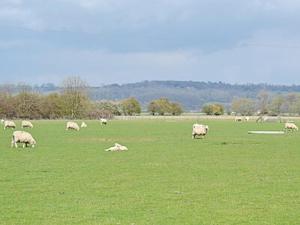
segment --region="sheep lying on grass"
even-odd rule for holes
[[[11,147],[14,147],[18,148],[17,142],[18,143],[23,143],[23,148],[28,147],[26,146],[31,145],[32,148],[34,148],[36,144],[36,142],[35,140],[30,133],[23,131],[14,131],[12,136]]]
[[[84,122],[81,123],[81,128],[86,128],[87,126],[88,125]]]
[[[107,149],[104,151],[126,151],[129,149],[125,146],[123,146],[117,143],[115,143],[114,146]]]

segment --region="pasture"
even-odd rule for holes
[[[16,225],[73,224],[108,224],[137,225],[149,224],[158,225],[173,224],[218,225],[248,224],[267,225],[295,225],[300,223],[300,133],[296,132],[284,135],[248,135],[247,130],[282,130],[284,125],[277,123],[238,123],[227,120],[206,120],[201,122],[210,126],[209,135],[203,139],[192,140],[191,136],[193,120],[173,120],[152,120],[112,121],[106,126],[102,126],[96,121],[86,121],[88,128],[78,131],[65,131],[65,121],[34,121],[34,128],[29,130],[37,141],[36,149],[11,149],[10,145],[12,130],[0,130],[0,224]],[[130,149],[125,152],[107,152],[103,150],[111,146],[116,142],[125,145]],[[21,122],[17,122],[18,130]]]

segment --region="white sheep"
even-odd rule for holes
[[[193,124],[192,134],[192,138],[195,139],[196,136],[204,137],[207,133],[209,129],[207,125],[197,124]]]
[[[108,123],[107,119],[103,118],[100,119],[101,125],[107,125],[107,121]]]
[[[115,143],[114,146],[104,150],[107,151],[126,151],[129,149],[125,146],[123,146],[117,143]]]
[[[298,128],[294,123],[288,122],[286,123],[285,124],[285,129],[286,131],[291,130],[292,131],[297,130],[298,132]]]
[[[86,128],[87,126],[88,125],[84,122],[81,123],[81,128]]]
[[[250,119],[250,117],[248,116],[247,117],[246,115],[245,120],[247,123]]]
[[[81,130],[80,129],[77,123],[75,122],[69,122],[71,121],[67,122],[66,129],[67,130],[72,129],[77,131]]]
[[[32,148],[34,148],[36,144],[36,142],[35,140],[30,133],[23,131],[14,131],[12,136],[11,147],[14,147],[14,145],[17,149],[18,147],[17,143],[23,143],[23,148],[27,147],[29,143],[30,146],[31,145]]]
[[[22,121],[21,125],[23,129],[24,128],[33,128],[33,124],[29,121],[24,121],[26,120]]]
[[[5,120],[3,119],[1,119],[0,123],[1,121],[1,124],[3,124]]]
[[[7,120],[5,121],[4,122],[4,130],[7,128],[14,128],[12,129],[16,128],[16,126],[14,122],[12,121]]]

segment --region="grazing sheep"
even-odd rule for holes
[[[294,123],[288,122],[286,123],[285,124],[285,129],[286,131],[291,130],[292,131],[297,130],[298,132],[298,128]]]
[[[24,128],[33,128],[33,124],[29,121],[22,121],[21,125],[23,129]]]
[[[7,121],[9,120],[5,121],[4,122],[4,130],[7,128],[14,128],[12,129],[16,128],[16,126],[14,122],[12,121]]]
[[[107,119],[102,118],[100,119],[101,125],[107,125]]]
[[[114,146],[104,150],[107,151],[126,151],[129,149],[125,146],[123,146],[117,143],[115,143]]]
[[[81,130],[80,129],[77,123],[75,122],[67,122],[66,130],[72,129],[77,131]]]
[[[29,143],[33,149],[36,144],[36,142],[35,140],[30,133],[23,131],[14,131],[12,136],[11,147],[14,147],[18,148],[17,142],[18,143],[23,143],[23,148],[27,147]]]
[[[248,116],[247,117],[246,115],[245,120],[247,123],[250,119],[250,117]]]
[[[209,129],[207,125],[197,124],[193,124],[192,137],[194,140],[196,136],[204,137],[207,133]]]
[[[84,122],[81,123],[81,128],[86,128],[87,126],[88,125]]]
[[[243,118],[239,116],[237,117],[235,117],[235,122],[242,122]]]
[[[4,119],[1,119],[0,123],[1,122],[2,125],[4,123]]]

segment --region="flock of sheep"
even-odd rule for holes
[[[32,136],[29,132],[23,131],[14,131],[12,135],[11,147],[18,147],[17,143],[21,143],[23,144],[23,148],[28,146],[35,147],[36,143],[35,139]],[[203,137],[208,133],[209,128],[207,125],[199,124],[193,124],[192,131],[192,138],[195,139],[197,135],[198,136]],[[82,128],[86,128],[87,124],[83,121],[80,126],[75,122],[69,121],[66,125],[66,130],[74,130],[79,131],[81,127]],[[117,143],[115,143],[115,145],[105,150],[108,151],[123,151],[128,150],[126,146],[123,146]],[[4,130],[8,128],[12,128],[14,129],[16,128],[16,124],[12,121],[8,120],[3,120],[2,118],[1,122],[4,126]],[[286,122],[285,125],[285,130],[288,131],[292,131],[297,130],[298,132],[298,127],[292,122]],[[33,124],[29,121],[25,120],[21,122],[21,127],[24,128],[33,128]],[[238,122],[244,121],[248,121],[251,119],[248,117],[235,117],[235,121]],[[105,119],[101,118],[99,122],[103,125],[106,125],[108,121]]]
[[[25,131],[14,131],[12,135],[11,147],[18,147],[17,143],[21,143],[23,144],[23,148],[29,146],[27,145],[31,145],[33,148],[36,144],[36,142],[35,140],[30,133],[29,133]],[[1,122],[4,126],[4,130],[8,128],[12,128],[14,129],[16,128],[16,124],[13,121],[5,120],[2,119]],[[23,128],[33,128],[33,124],[29,121],[22,121],[21,126]]]
[[[23,144],[23,148],[27,147],[29,145],[33,148],[35,147],[36,143],[35,139],[32,136],[29,132],[23,131],[14,131],[12,135],[11,147],[15,147],[18,148],[18,143],[22,143]],[[3,120],[2,118],[1,122],[4,126],[4,130],[8,128],[16,129],[16,125],[14,121],[8,120]],[[67,130],[71,129],[79,131],[80,129],[77,123],[75,122],[67,122],[66,129]],[[29,121],[24,120],[21,122],[21,126],[24,130],[24,128],[33,128],[33,124]],[[122,146],[116,143],[114,147],[116,147],[111,149],[112,152],[114,149],[119,150],[128,150]],[[101,118],[100,121],[102,125],[106,125],[107,123],[107,119],[105,119]],[[82,128],[86,128],[87,126],[86,122],[82,122],[80,127]]]
[[[192,137],[194,140],[196,137],[197,136],[204,137],[208,132],[209,128],[207,125],[199,124],[193,124]],[[295,123],[290,121],[291,122],[286,122],[284,128],[286,132],[289,131],[298,131],[298,127],[297,126]],[[240,116],[236,116],[234,120],[237,122],[241,122],[244,121],[248,122],[250,119],[250,117],[246,116],[244,117]],[[267,117],[262,119],[264,120],[262,121],[267,121]]]
[[[285,122],[284,127],[284,128],[286,132],[289,131],[296,131],[294,130],[298,131],[298,128],[296,124],[292,121],[287,121],[289,122]],[[260,117],[255,121],[257,122],[261,121],[266,122],[274,121],[273,122],[281,121],[280,119],[279,121],[277,117],[270,119],[270,117]],[[235,117],[235,121],[237,122],[248,121],[250,120],[250,117],[246,117],[239,116]]]
[[[84,122],[82,122],[80,128],[79,125],[75,122],[69,121],[68,123],[67,121],[66,130],[71,130],[69,129],[79,131],[81,126],[81,128],[86,128],[87,126],[88,125]],[[101,117],[100,122],[102,125],[106,125],[107,123],[107,119],[102,118]]]

